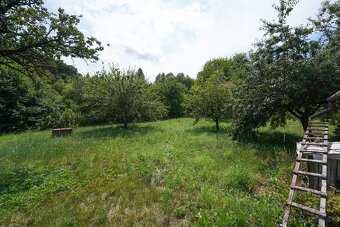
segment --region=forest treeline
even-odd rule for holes
[[[99,53],[103,48],[101,43],[93,37],[85,37],[75,26],[80,22],[78,17],[66,14],[61,8],[57,13],[50,13],[43,5],[43,1],[1,1],[0,50],[0,133],[35,129],[116,123],[120,123],[126,128],[130,123],[191,116],[197,121],[201,118],[213,119],[217,131],[222,120],[232,121],[234,137],[238,139],[254,135],[256,129],[269,123],[274,127],[285,125],[287,119],[295,118],[306,128],[311,115],[326,107],[324,100],[340,87],[340,18],[340,3],[336,1],[324,1],[320,7],[319,13],[300,26],[289,26],[286,20],[298,1],[290,0],[281,0],[273,7],[277,12],[277,19],[273,21],[262,21],[263,36],[248,53],[240,53],[230,57],[215,58],[208,61],[197,75],[188,76],[183,73],[159,73],[154,81],[149,81],[141,68],[122,69],[112,64],[109,69],[103,70],[92,75],[81,75],[75,67],[66,64],[59,58],[63,56],[76,57],[96,61]],[[340,116],[335,114],[327,117],[336,125],[340,125]]]

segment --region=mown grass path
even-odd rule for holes
[[[213,132],[213,122],[202,121],[193,126],[193,119],[175,119],[166,121],[136,124],[125,130],[118,126],[105,126],[76,128],[74,136],[52,139],[49,131],[24,133],[0,136],[0,225],[13,225],[64,226],[105,225],[117,226],[136,225],[156,226],[177,225],[207,225],[274,226],[281,220],[283,205],[286,199],[295,155],[295,143],[301,134],[301,130],[298,124],[292,123],[286,128],[275,132],[268,129],[262,129],[256,142],[238,143],[232,140],[229,134],[230,124],[223,123],[221,132]]]

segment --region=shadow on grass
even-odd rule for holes
[[[301,140],[301,137],[297,135],[293,134],[289,134],[275,131],[268,131],[264,132],[258,132],[255,138],[245,141],[243,142],[252,145],[256,148],[257,153],[262,156],[274,155],[278,152],[286,151],[291,154],[295,156],[296,147],[296,143]]]
[[[125,129],[121,126],[111,125],[113,126],[106,126],[88,129],[84,131],[79,132],[78,134],[80,137],[91,138],[106,138],[111,137],[109,138],[122,137],[132,137],[136,135],[137,134],[144,134],[157,131],[160,131],[160,129],[155,127],[149,126],[144,126],[132,125]]]
[[[231,134],[231,127],[227,125],[222,125],[224,126],[220,126],[220,130],[218,132],[215,127],[216,126],[197,126],[192,128],[186,129],[186,132],[193,135],[205,134],[212,135],[222,135]]]
[[[29,172],[25,169],[20,167],[16,167],[16,168],[9,172],[4,172],[0,173],[0,195],[5,194],[13,194],[27,191],[33,187],[38,186],[40,186],[43,182],[43,176],[39,173],[35,173]]]

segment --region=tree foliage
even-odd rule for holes
[[[157,75],[155,82],[152,86],[151,89],[160,99],[163,104],[167,107],[168,111],[167,118],[176,118],[184,116],[184,112],[182,107],[184,95],[190,90],[194,80],[188,76],[186,76],[182,73],[178,73],[176,76],[172,73],[161,73]]]
[[[335,36],[327,35],[328,39],[326,42],[324,30],[318,29],[325,26],[325,21],[319,20],[314,22],[319,26],[304,25],[293,27],[287,24],[286,20],[292,10],[298,1],[281,0],[279,5],[274,6],[278,13],[278,19],[272,22],[264,21],[262,29],[265,31],[264,39],[257,43],[257,49],[251,55],[251,69],[248,74],[244,76],[245,79],[238,82],[233,91],[234,109],[233,108],[234,118],[235,135],[236,137],[252,134],[254,129],[264,125],[269,121],[275,126],[284,124],[288,115],[293,116],[299,119],[304,129],[306,129],[310,116],[316,112],[322,105],[323,100],[330,94],[339,87],[340,74],[339,73],[339,48],[332,47],[332,52],[330,48]],[[322,35],[321,39],[311,37],[321,33]],[[319,12],[329,12],[323,9]],[[334,21],[339,21],[339,17]],[[323,6],[331,6],[327,4]]]
[[[44,116],[46,112],[46,106],[45,106],[41,96],[41,92],[38,90],[33,82],[27,78],[20,75],[15,71],[10,69],[5,69],[2,67],[0,67],[0,132],[13,131],[20,131],[37,127],[43,120]]]
[[[230,71],[231,69],[232,61],[227,58],[214,58],[216,59],[212,59],[205,63],[202,70],[198,73],[197,78],[198,81],[204,81],[211,77],[213,75],[218,74],[223,80],[227,81],[229,80],[231,75]]]
[[[84,100],[84,105],[83,109],[89,114],[99,118],[96,120],[106,121],[108,120],[112,122],[123,123],[124,128],[127,128],[128,124],[135,121],[150,120],[155,120],[163,117],[166,113],[166,109],[162,103],[151,95],[147,90],[148,85],[146,80],[140,76],[137,72],[131,69],[126,71],[113,67],[112,67],[110,71],[103,71],[92,78],[89,78],[89,82],[85,85]]]
[[[32,73],[32,71],[41,73],[47,69],[55,65],[55,60],[59,59],[63,56],[67,57],[88,59],[94,61],[98,59],[97,55],[103,48],[98,40],[93,37],[85,37],[83,33],[76,27],[79,22],[79,17],[74,15],[67,14],[63,9],[59,8],[58,13],[49,12],[43,5],[43,0],[37,0],[21,1],[13,0],[0,0],[0,64],[6,66],[24,73]]]
[[[219,131],[219,124],[221,120],[226,119],[230,117],[230,102],[228,85],[227,84],[223,77],[218,74],[214,74],[203,82],[195,83],[188,95],[185,96],[184,105],[186,109],[196,120],[196,122],[201,118],[211,119],[215,122],[216,130]]]

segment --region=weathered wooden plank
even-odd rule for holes
[[[287,205],[285,209],[285,213],[284,214],[282,226],[286,227],[288,224],[290,209],[289,205]],[[287,204],[291,203],[293,199],[294,194],[294,190],[290,189],[288,197]],[[297,179],[297,175],[295,174],[293,174],[292,181],[291,180],[291,185],[296,185]],[[300,167],[300,163],[298,162],[296,162],[294,167],[294,171],[298,171]],[[298,158],[301,158],[302,156],[302,152],[299,152],[298,154]]]
[[[325,223],[325,219],[320,217],[318,222],[318,226],[321,227],[325,227],[326,225]]]
[[[309,192],[323,197],[327,197],[327,193],[325,192],[324,192],[317,190],[303,187],[297,186],[295,186],[291,185],[290,188],[296,190],[302,191],[305,192]]]
[[[290,205],[289,205],[292,201],[294,193],[294,190],[291,189],[289,193],[288,198],[287,204],[286,206],[284,215],[283,220],[282,226],[285,227],[287,227],[289,219],[290,207]]]
[[[296,159],[296,161],[300,161],[309,162],[323,164],[327,164],[327,161],[313,159],[299,158],[301,159]]]
[[[304,136],[303,139],[310,140],[323,140],[324,141],[329,139],[326,139],[323,135],[322,137],[320,136],[321,137],[315,136],[309,136],[311,137],[307,136]]]
[[[327,177],[327,165],[322,165],[322,175]]]
[[[321,198],[320,201],[320,213],[325,215],[325,217],[324,218],[326,218],[326,198]],[[324,227],[325,225],[325,220],[322,218],[319,218],[319,226],[320,226]]]
[[[322,178],[327,178],[327,176],[324,176],[326,175],[311,172],[301,171],[294,171],[295,174],[297,174],[311,176]]]
[[[304,150],[299,150],[304,153],[309,153],[307,152],[313,153],[326,154],[327,152],[328,151],[321,150],[317,150],[303,149]]]
[[[326,213],[324,213],[316,209],[308,207],[304,205],[293,202],[292,201],[289,205],[296,208],[306,211],[312,214],[318,215],[318,216],[326,218]],[[323,199],[325,198],[320,198]]]
[[[329,133],[327,132],[313,132],[315,133],[311,132],[306,132],[305,135],[326,135]]]
[[[327,147],[328,145],[328,144],[324,142],[322,143],[307,142],[302,142],[301,145],[310,146],[316,146]]]
[[[294,167],[294,171],[298,171],[300,167],[300,163],[296,162]],[[297,159],[298,158],[302,158],[302,154],[303,156],[302,152],[299,152],[298,155]],[[294,179],[293,177],[292,182]]]
[[[328,129],[324,129],[316,128],[307,127],[307,130],[311,131],[322,132],[328,132]],[[308,133],[310,133],[309,131]]]
[[[311,122],[307,128],[305,134],[301,143],[301,147],[298,146],[298,157],[297,157],[293,174],[292,184],[291,184],[284,216],[282,226],[287,226],[289,217],[290,207],[298,208],[299,209],[319,216],[319,226],[325,226],[326,210],[327,186],[327,171],[328,151],[328,123]],[[320,201],[320,210],[308,207],[304,205],[293,202],[294,190],[298,190],[304,192],[309,192],[321,196]],[[315,189],[298,186],[296,184],[298,174],[308,176],[312,178],[312,182],[319,184],[319,180],[321,177],[321,190],[317,190]],[[314,159],[315,154],[312,156],[308,155],[312,158],[302,158],[302,154],[308,153],[317,154],[322,154],[322,160]],[[308,171],[300,171],[300,162],[307,162]],[[320,166],[322,170],[322,174],[319,173]],[[307,146],[316,146],[315,148],[311,148]],[[307,142],[308,139],[311,142]],[[323,149],[316,149],[321,148]]]
[[[328,156],[327,158],[328,154],[327,156],[327,151],[324,151],[324,155],[322,155],[322,161],[326,163],[328,162]]]

